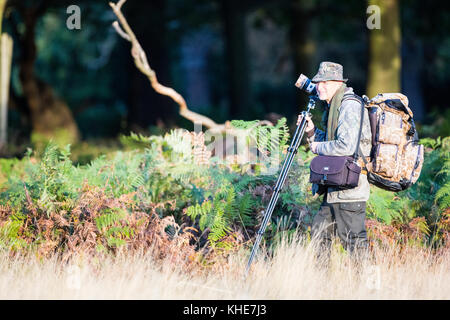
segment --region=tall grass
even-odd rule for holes
[[[122,252],[115,257],[109,256],[95,258],[79,255],[67,263],[63,263],[55,256],[48,259],[39,259],[31,255],[14,257],[4,252],[0,254],[0,299],[450,299],[450,252],[446,250],[432,253],[429,249],[415,247],[399,249],[394,247],[374,248],[367,259],[359,265],[337,246],[333,247],[328,268],[317,261],[313,246],[302,240],[290,241],[283,239],[276,249],[269,256],[268,251],[262,248],[260,256],[254,263],[248,277],[244,280],[243,275],[248,256],[248,250],[229,256],[226,261],[187,272],[181,269],[182,264],[172,261],[155,262],[148,251],[130,255]]]

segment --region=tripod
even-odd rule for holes
[[[257,234],[257,238],[255,243],[253,246],[251,254],[245,270],[245,277],[247,276],[252,262],[256,254],[266,228],[276,204],[281,190],[283,186],[291,166],[294,158],[304,134],[306,126],[306,121],[305,116],[310,113],[310,109],[314,109],[318,97],[315,95],[310,97],[309,102],[307,107],[307,111],[302,112],[303,116],[302,120],[297,127],[289,148],[287,150],[288,154],[284,161],[280,174],[275,185],[274,190],[265,213],[261,226]]]

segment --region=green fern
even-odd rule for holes
[[[147,137],[140,134],[136,134],[132,132],[131,132],[129,136],[123,135],[120,136],[119,139],[122,145],[129,147],[133,149],[142,149],[146,148],[152,143],[153,139],[152,138],[154,137]]]
[[[276,126],[260,125],[258,120],[251,121],[235,120],[231,122],[232,126],[245,132],[248,138],[248,143],[250,144],[254,143],[260,152],[272,154],[275,152],[283,150],[289,138],[289,132],[288,128],[286,124],[286,118],[282,118],[277,122]]]
[[[56,206],[55,202],[56,200],[56,195],[48,193],[46,188],[45,188],[42,194],[37,203],[38,203],[40,207],[44,209],[47,213],[52,212],[55,210]]]
[[[177,165],[173,165],[169,167],[165,167],[166,173],[181,183],[186,184],[193,179],[203,176],[208,173],[208,168],[204,166],[200,166],[193,163],[181,163]]]
[[[106,239],[107,243],[110,247],[118,247],[126,244],[126,239],[129,239],[134,236],[134,231],[127,225],[126,218],[127,213],[124,210],[116,208],[117,209],[107,209],[103,211],[104,213],[99,216],[95,218],[96,225],[101,234],[103,234]]]
[[[6,249],[19,250],[28,246],[27,241],[20,236],[20,230],[22,229],[26,216],[20,212],[11,215],[7,221],[0,226],[0,249]]]
[[[123,219],[126,215],[126,213],[122,210],[116,210],[106,209],[103,214],[95,218],[96,225],[98,230],[102,232],[106,231],[107,229]]]
[[[233,230],[233,224],[240,224],[245,227],[254,225],[252,217],[252,210],[256,203],[249,192],[242,195],[237,194],[234,187],[230,182],[224,183],[215,191],[213,196],[199,204],[192,205],[186,209],[186,213],[194,222],[197,217],[201,232],[207,228],[211,229],[208,238],[212,244],[217,244],[228,234]]]
[[[395,195],[391,192],[379,189],[372,188],[370,197],[367,205],[367,209],[369,217],[375,218],[380,220],[387,224],[391,224],[392,221],[401,217],[401,214],[393,207]]]
[[[256,204],[256,200],[252,199],[252,195],[250,193],[246,193],[238,200],[237,207],[239,214],[240,219],[244,227],[255,225],[251,215]]]
[[[196,204],[187,208],[186,210],[186,214],[193,220],[194,220],[199,216],[204,216],[209,214],[212,210],[212,206],[211,201],[205,201],[200,205],[201,204]]]
[[[438,204],[441,209],[449,208],[450,206],[450,183],[448,183],[443,186],[443,188],[442,186],[436,194],[435,199],[436,203]]]
[[[145,183],[145,179],[142,174],[137,173],[136,174],[131,180],[130,185],[134,187],[134,188],[138,188],[144,185]]]
[[[118,247],[122,246],[126,244],[126,241],[124,239],[113,237],[109,237],[107,240],[108,245],[112,247]]]
[[[170,155],[169,161],[174,163],[183,162],[191,162],[193,159],[192,146],[191,142],[190,137],[186,135],[187,131],[182,129],[172,130],[164,136],[164,140],[172,151],[168,154]]]
[[[441,137],[436,138],[438,139],[428,138],[424,138],[420,139],[419,143],[427,147],[429,147],[433,149],[436,149],[440,147],[442,143],[441,138]]]
[[[215,214],[211,224],[211,231],[208,236],[208,239],[212,241],[213,242],[217,242],[224,237],[225,237],[226,233],[231,231],[229,224],[225,216],[225,209],[223,205],[218,204],[218,205],[215,209]]]

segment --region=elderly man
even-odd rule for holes
[[[327,102],[327,107],[322,120],[325,131],[315,128],[314,124],[310,117],[306,117],[307,123],[306,132],[311,151],[319,155],[334,156],[350,156],[355,152],[360,128],[361,104],[356,98],[352,88],[346,86],[347,79],[343,78],[343,65],[331,62],[321,62],[318,72],[311,81],[317,84],[316,88],[320,99]],[[313,221],[312,230],[312,238],[318,238],[323,248],[329,253],[332,238],[336,231],[344,247],[351,252],[367,248],[368,243],[365,226],[365,220],[366,202],[369,198],[370,192],[369,184],[366,175],[362,173],[359,178],[358,186],[352,189],[340,190],[330,187],[319,191],[317,186],[313,184],[313,193],[325,193],[321,206]],[[366,108],[365,112],[360,144],[360,149],[365,156],[369,156],[371,148],[371,133],[368,115]],[[362,167],[362,157],[357,161]],[[301,120],[301,114],[298,119],[298,124]]]

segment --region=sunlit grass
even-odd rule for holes
[[[8,253],[0,253],[0,299],[450,299],[450,252],[446,251],[432,253],[429,249],[411,248],[400,250],[396,248],[375,248],[359,267],[346,252],[342,252],[336,245],[332,252],[328,269],[317,261],[311,245],[300,240],[294,242],[282,241],[269,259],[264,248],[252,267],[250,274],[244,280],[244,272],[249,252],[243,252],[232,255],[225,262],[209,267],[201,267],[188,273],[181,269],[177,263],[166,261],[156,263],[148,252],[130,255],[125,253],[116,257],[90,258],[80,255],[73,259],[68,263],[62,263],[56,256],[46,259],[39,259],[32,255],[11,257]]]

